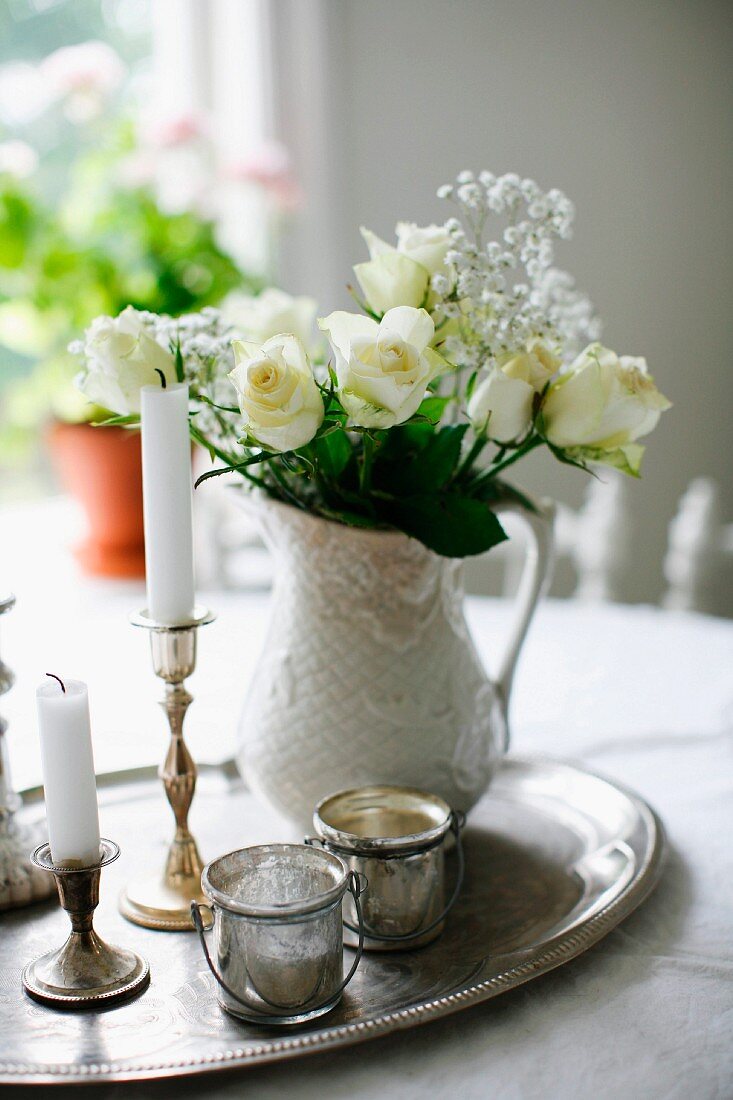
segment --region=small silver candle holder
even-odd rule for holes
[[[0,910],[19,907],[48,897],[54,890],[53,878],[32,864],[28,857],[29,850],[41,841],[45,835],[45,822],[21,823],[16,814],[21,805],[21,799],[13,789],[6,738],[7,722],[0,716]],[[0,696],[7,694],[14,682],[13,672],[0,659]],[[0,597],[0,616],[10,611],[15,603],[15,597],[9,594]]]
[[[45,872],[51,872],[55,878],[61,905],[69,914],[72,930],[65,944],[28,964],[23,971],[22,980],[25,991],[33,999],[56,1008],[86,1008],[112,1004],[142,992],[149,982],[149,966],[144,959],[132,951],[109,945],[98,936],[93,927],[93,913],[98,904],[101,869],[118,858],[121,849],[108,839],[100,839],[100,861],[92,866],[57,865],[52,861],[49,844],[40,845],[31,855],[32,863]]]
[[[188,816],[195,790],[198,769],[183,739],[184,717],[193,699],[183,684],[196,668],[196,629],[213,621],[214,614],[197,606],[190,621],[174,625],[157,622],[145,610],[131,618],[132,624],[149,630],[154,673],[165,682],[165,694],[161,704],[167,715],[170,729],[170,741],[167,754],[159,772],[168,801],[174,814],[176,829],[162,873],[150,874],[128,883],[120,898],[120,911],[129,921],[147,928],[168,931],[192,931],[190,908],[192,901],[204,901],[201,886],[202,861],[195,841],[188,827]]]

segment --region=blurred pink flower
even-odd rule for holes
[[[172,115],[149,122],[144,126],[144,139],[149,145],[167,148],[184,145],[199,139],[206,137],[206,124],[197,114],[189,112],[178,115]]]
[[[119,88],[126,74],[126,69],[120,57],[112,47],[101,41],[92,40],[56,50],[39,63],[39,73],[56,97],[65,101],[66,112],[73,121],[86,121],[97,116],[103,108],[106,100]]]
[[[118,88],[124,78],[126,70],[119,56],[113,48],[102,41],[92,40],[73,46],[59,48],[44,59],[39,66],[41,73],[57,91],[61,95],[80,91],[91,92],[110,93]]]
[[[261,146],[250,155],[240,160],[228,162],[223,169],[223,174],[226,179],[236,182],[252,184],[261,187],[270,194],[279,209],[285,211],[293,211],[302,205],[303,193],[292,173],[289,152],[281,143],[271,142]]]

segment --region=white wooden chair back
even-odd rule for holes
[[[669,526],[668,546],[663,566],[667,586],[661,604],[668,609],[710,611],[720,610],[716,603],[715,589],[719,586],[721,574],[733,564],[733,524],[723,522],[719,486],[709,477],[700,477],[693,480],[680,500],[677,511]]]

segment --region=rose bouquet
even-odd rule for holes
[[[494,509],[506,497],[524,498],[503,479],[508,468],[535,448],[547,447],[558,460],[586,469],[604,463],[638,477],[643,450],[638,440],[652,430],[669,403],[655,387],[642,358],[619,355],[599,343],[600,326],[588,299],[577,290],[571,277],[553,266],[555,242],[570,235],[574,208],[563,194],[514,175],[464,174],[437,193],[456,209],[442,227],[399,223],[395,246],[362,229],[370,259],[355,266],[357,312],[336,311],[319,318],[320,344],[313,329],[315,303],[271,290],[254,299],[240,299],[231,314],[210,309],[176,319],[128,309],[115,319],[98,317],[76,348],[85,363],[78,384],[91,400],[116,412],[110,423],[137,424],[140,386],[161,379],[189,383],[191,436],[221,463],[198,481],[233,471],[273,498],[346,525],[400,530],[443,556],[460,557],[483,552],[506,537]]]

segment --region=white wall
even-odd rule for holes
[[[637,560],[625,592],[629,599],[656,599],[661,588],[661,558],[675,502],[693,475],[710,473],[725,485],[727,517],[733,519],[730,418],[733,394],[730,203],[733,181],[730,126],[732,5],[712,0],[486,0],[273,0],[273,30],[282,132],[293,148],[312,204],[284,257],[283,283],[319,294],[325,310],[349,303],[342,288],[364,251],[358,232],[360,222],[387,236],[397,219],[442,220],[448,211],[433,195],[463,167],[518,172],[567,191],[578,207],[576,236],[558,257],[596,301],[606,321],[605,338],[618,351],[646,355],[658,383],[675,405],[650,441],[642,483],[632,486]],[[585,478],[540,454],[522,466],[520,483],[572,503],[579,501]]]

